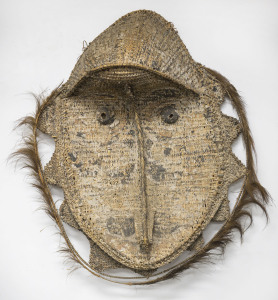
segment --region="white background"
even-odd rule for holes
[[[225,1],[221,0],[183,1],[134,1],[50,0],[46,1],[2,0],[0,4],[0,71],[1,119],[0,176],[1,192],[0,229],[0,300],[67,299],[184,299],[188,300],[233,299],[253,299],[278,300],[278,214],[276,200],[278,196],[277,172],[278,168],[278,117],[277,93],[278,67],[278,1],[264,0],[241,0]],[[223,261],[183,273],[177,279],[146,287],[129,287],[113,284],[91,276],[83,269],[68,275],[68,265],[63,263],[63,257],[57,253],[60,241],[52,222],[44,213],[36,210],[39,206],[36,193],[27,183],[26,173],[17,171],[7,163],[7,157],[14,149],[20,135],[12,131],[15,120],[34,111],[34,104],[28,92],[39,92],[46,88],[52,89],[68,77],[82,51],[82,40],[91,41],[118,18],[131,11],[139,9],[152,9],[174,24],[194,59],[211,68],[218,70],[234,84],[245,99],[247,112],[257,151],[258,161],[258,177],[275,201],[269,208],[270,222],[266,227],[264,217],[258,209],[253,209],[254,225],[246,232],[244,241],[241,245],[237,235],[234,244],[228,245]],[[238,155],[242,156],[242,149],[234,147]]]

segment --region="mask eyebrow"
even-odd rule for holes
[[[151,96],[162,98],[179,97],[181,95],[181,91],[179,89],[173,88],[162,88],[154,90],[151,92]]]
[[[96,93],[92,93],[91,96],[93,97],[95,96],[101,98],[106,98],[104,99],[109,98],[116,98],[116,95],[106,93],[102,93],[94,92]]]

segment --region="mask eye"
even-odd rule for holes
[[[97,114],[97,120],[98,120],[100,124],[104,125],[108,125],[113,123],[114,121],[114,114],[106,107],[102,107],[98,109]]]
[[[168,124],[172,124],[178,121],[179,116],[174,107],[168,106],[164,108],[163,109],[161,112],[161,116],[163,121]]]

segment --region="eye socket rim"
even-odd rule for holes
[[[165,106],[161,111],[161,115],[162,121],[168,124],[173,124],[177,122],[179,118],[179,115],[176,110],[175,107],[171,106]]]
[[[111,110],[106,107],[100,107],[97,112],[97,118],[98,122],[102,125],[109,125],[113,123],[115,119],[115,117]]]

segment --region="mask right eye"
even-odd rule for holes
[[[176,123],[179,117],[179,116],[174,107],[171,106],[167,106],[161,111],[161,115],[162,119],[165,123],[170,124]]]
[[[97,118],[98,122],[102,125],[109,125],[113,123],[115,118],[114,113],[110,111],[107,107],[102,107],[98,109],[97,114]]]

